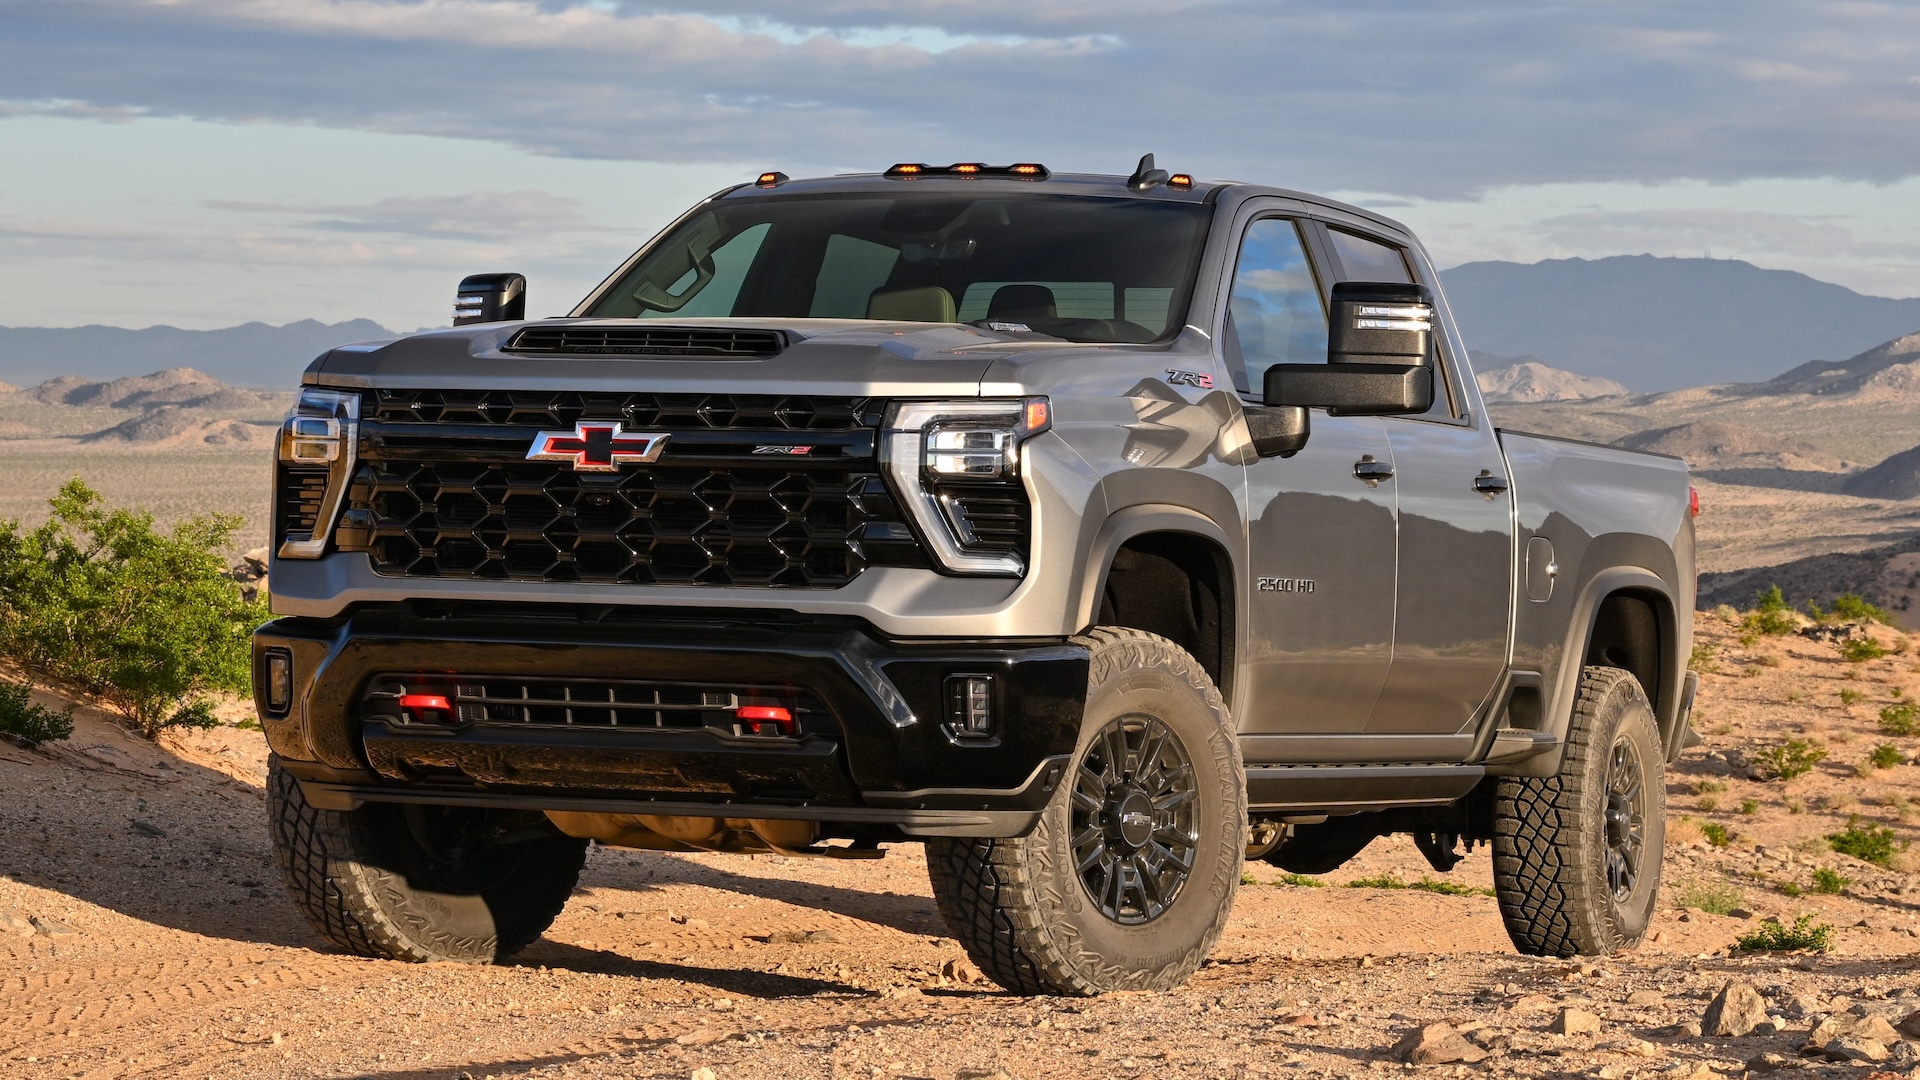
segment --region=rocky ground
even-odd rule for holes
[[[503,967],[413,966],[331,954],[306,928],[280,888],[262,819],[264,756],[258,733],[236,726],[144,743],[84,707],[73,739],[35,751],[0,742],[0,1016],[0,1073],[10,1077],[370,1077],[385,1080],[473,1077],[842,1077],[1261,1076],[1342,1077],[1412,1069],[1442,1075],[1704,1079],[1782,1069],[1809,1076],[1920,1078],[1920,877],[1915,874],[1920,739],[1881,735],[1879,714],[1920,692],[1915,639],[1876,628],[1889,656],[1849,663],[1838,642],[1797,635],[1753,638],[1726,617],[1702,616],[1701,745],[1671,775],[1667,885],[1649,942],[1632,954],[1570,963],[1514,955],[1491,897],[1485,849],[1440,879],[1403,840],[1382,841],[1315,887],[1254,863],[1215,958],[1181,991],[1079,1000],[1015,998],[980,980],[935,915],[918,847],[903,845],[878,864],[593,850],[578,894],[546,938]],[[1805,917],[1833,929],[1827,952],[1751,953],[1734,948],[1740,936]],[[1834,852],[1826,838],[1851,826],[1893,832],[1885,868]],[[1794,737],[1827,755],[1794,779],[1762,779],[1767,748]],[[1867,764],[1880,744],[1892,744],[1899,763]]]

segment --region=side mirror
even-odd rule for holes
[[[1432,325],[1434,313],[1431,294],[1420,284],[1345,282],[1333,286],[1328,364],[1278,364],[1267,368],[1262,399],[1267,406],[1322,407],[1337,415],[1387,415],[1424,413],[1433,403]]]
[[[526,279],[518,273],[498,273],[467,276],[462,280],[457,291],[452,321],[455,325],[524,320],[526,307]]]

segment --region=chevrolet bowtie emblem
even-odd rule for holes
[[[601,421],[579,421],[572,431],[543,431],[536,436],[526,460],[570,462],[575,471],[598,472],[618,472],[623,465],[654,462],[661,454],[670,437],[667,433],[627,433],[619,422]]]

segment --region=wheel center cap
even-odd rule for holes
[[[1618,795],[1611,795],[1605,817],[1609,844],[1617,846],[1626,842],[1630,836],[1631,822],[1631,809],[1626,799]]]
[[[1133,790],[1124,794],[1116,803],[1114,815],[1120,839],[1130,847],[1137,849],[1145,846],[1151,838],[1154,828],[1153,802],[1144,792]]]

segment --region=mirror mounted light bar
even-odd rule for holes
[[[455,325],[524,320],[526,307],[526,278],[516,273],[470,275],[461,281],[457,292],[452,321]]]
[[[966,178],[998,177],[1034,181],[1045,181],[1052,174],[1044,165],[1033,163],[1020,163],[1004,166],[993,166],[980,163],[957,163],[945,166],[934,166],[921,163],[898,163],[886,170],[883,177],[891,179],[911,179],[936,176],[954,176]]]
[[[1423,286],[1408,283],[1340,282],[1332,287],[1330,318],[1329,363],[1427,365],[1431,358],[1434,309],[1431,293]]]

